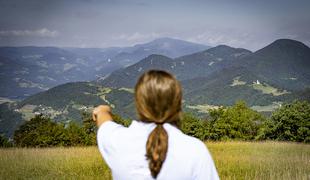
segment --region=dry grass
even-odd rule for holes
[[[294,179],[310,179],[310,145],[293,143],[275,142],[221,142],[215,143],[206,143],[213,156],[215,162],[221,179],[239,179],[237,180],[246,179],[287,179],[285,180]]]
[[[0,179],[74,179],[111,179],[110,171],[108,167],[104,162],[99,152],[96,147],[72,147],[70,148],[22,148],[0,149]]]
[[[299,179],[310,179],[310,145],[291,143],[269,142],[206,142],[207,146],[212,154],[218,170],[221,179]],[[34,148],[23,148],[0,149],[0,179],[111,179],[111,175],[109,169],[102,159],[99,152],[96,147],[72,147],[70,148],[42,148],[38,149]]]

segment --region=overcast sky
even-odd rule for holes
[[[27,45],[44,46],[97,47],[126,46],[149,41],[161,37],[171,37],[214,46],[222,44],[256,50],[280,38],[289,38],[301,41],[310,46],[310,0],[304,0],[180,0],[5,0],[0,0],[0,46],[23,46]]]

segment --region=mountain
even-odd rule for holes
[[[193,43],[181,40],[170,38],[159,38],[147,43],[134,45],[133,47],[128,47],[112,58],[111,59],[110,57],[111,61],[118,62],[122,67],[126,67],[135,63],[148,56],[152,54],[155,54],[167,56],[171,58],[173,58],[197,52],[211,48],[209,46]]]
[[[284,90],[280,89],[275,86],[271,86],[269,82],[261,80],[258,76],[245,68],[241,67],[236,68],[229,68],[213,73],[207,77],[203,77],[186,80],[181,82],[184,89],[184,97],[187,104],[196,105],[206,105],[206,104],[218,106],[225,105],[233,105],[236,101],[241,100],[245,101],[249,106],[267,106],[276,102],[283,102],[290,101],[293,99],[303,99],[303,97],[297,97],[294,95],[298,92],[291,92]]]
[[[253,109],[263,113],[267,112],[269,113],[282,105],[283,103],[292,101],[296,99],[310,101],[310,95],[309,80],[303,77],[309,77],[309,48],[303,44],[299,42],[291,40],[278,40],[263,48],[253,53],[245,49],[233,48],[228,46],[222,45],[199,52],[172,59],[163,55],[157,55],[153,54],[132,65],[120,69],[113,72],[104,78],[100,78],[95,81],[89,82],[81,82],[69,83],[55,87],[43,92],[31,96],[20,102],[5,103],[0,105],[0,131],[10,135],[19,124],[38,113],[48,114],[53,120],[67,122],[71,120],[81,122],[81,111],[90,110],[95,106],[101,104],[108,104],[112,106],[114,112],[126,118],[135,118],[135,114],[133,92],[133,88],[138,77],[145,71],[149,69],[162,69],[173,73],[181,82],[183,90],[184,100],[183,107],[184,111],[190,111],[204,118],[209,110],[225,105],[231,105],[238,100],[244,100]],[[278,77],[289,76],[291,72],[295,76],[290,79]],[[292,85],[292,81],[297,83]]]
[[[134,51],[140,51],[149,52],[144,54],[157,54],[164,55],[169,57],[174,58],[193,53],[205,50],[211,48],[208,46],[199,44],[171,38],[162,38],[156,39],[148,43],[142,44],[138,44],[133,47]],[[145,55],[143,58],[146,57]]]
[[[258,111],[271,111],[280,106],[285,102],[289,102],[296,99],[310,101],[310,64],[309,47],[298,41],[284,39],[280,39],[261,49],[253,53],[248,54],[239,58],[231,63],[230,65],[207,76],[200,77],[186,80],[181,82],[184,88],[184,95],[187,106],[205,113],[207,109],[214,108],[223,105],[232,105],[236,100],[245,100],[249,106]]]
[[[275,41],[269,45],[246,57],[242,63],[242,65],[255,74],[261,79],[269,82],[269,83],[282,89],[293,90],[302,90],[310,87],[310,48],[304,44],[300,42],[294,40],[286,39],[280,39]]]
[[[23,121],[31,118],[37,113],[41,113],[49,115],[53,120],[67,122],[71,120],[81,121],[81,111],[85,110],[89,110],[93,107],[100,104],[110,104],[114,109],[113,111],[126,118],[135,118],[135,112],[133,94],[133,89],[123,87],[131,87],[134,85],[137,78],[144,71],[149,68],[166,69],[164,70],[170,71],[175,68],[180,70],[174,72],[181,74],[185,72],[188,74],[188,78],[192,77],[191,70],[199,60],[204,61],[207,67],[202,67],[200,70],[209,69],[211,73],[212,67],[221,67],[224,61],[235,61],[236,54],[241,52],[245,54],[251,53],[249,51],[245,50],[236,49],[224,46],[218,46],[220,47],[210,49],[210,52],[204,51],[192,54],[192,56],[186,56],[174,59],[161,55],[151,55],[135,64],[113,72],[103,83],[81,82],[69,83],[57,86],[48,90],[31,96],[20,102],[0,104],[0,109],[3,113],[0,117],[0,131],[10,136],[11,136],[13,132]],[[208,64],[213,61],[217,61],[212,66]],[[181,66],[188,66],[187,71]],[[85,51],[81,53],[87,54]],[[113,86],[114,84],[118,86]]]
[[[122,88],[121,87],[133,88],[138,77],[145,71],[152,69],[160,69],[168,71],[174,74],[182,83],[184,92],[185,107],[203,112],[211,108],[215,108],[222,105],[232,105],[235,101],[240,100],[246,101],[248,105],[259,111],[271,111],[278,107],[284,102],[292,101],[294,99],[300,99],[309,100],[309,89],[310,84],[309,80],[310,70],[308,54],[309,54],[309,48],[300,42],[292,40],[286,40],[282,39],[276,41],[265,47],[253,53],[245,49],[233,48],[228,46],[222,45],[200,52],[173,59],[164,56],[156,55],[152,55],[131,66],[119,70],[112,73],[104,79],[100,79],[96,82],[106,87]],[[288,76],[293,73],[295,76]],[[286,74],[286,78],[282,77]]]
[[[117,69],[129,66],[146,57],[154,53],[161,54],[174,57],[183,55],[186,53],[192,53],[210,48],[207,46],[169,38],[161,38],[148,43],[136,45],[131,47],[114,47],[101,49],[99,48],[67,48],[45,47],[0,47],[0,66],[1,74],[0,81],[3,86],[0,90],[0,97],[15,99],[23,99],[31,95],[61,84],[69,82],[88,81],[95,79],[99,77],[103,77]]]
[[[109,64],[101,59],[93,59],[75,54],[60,48],[48,47],[2,47],[0,50],[0,56],[1,84],[5,87],[0,89],[0,96],[16,99],[23,98],[35,93],[43,91],[60,84],[73,81],[85,81],[93,79],[101,73],[96,72],[96,65],[100,62],[102,64]],[[111,66],[105,65],[109,67]]]
[[[175,59],[179,66],[174,69],[174,73],[179,80],[183,80],[190,79],[197,77],[205,77],[217,71],[230,67],[234,64],[238,63],[239,59],[240,59],[253,53],[248,50],[240,48],[235,48],[224,45],[219,45],[219,46],[200,52],[188,55],[181,57]]]
[[[190,79],[197,77],[206,76],[225,67],[232,66],[233,62],[240,58],[252,54],[249,50],[237,48],[233,48],[228,46],[221,45],[204,51],[199,52],[173,59],[162,55],[157,55],[153,54],[143,59],[137,63],[122,69],[115,71],[108,76],[97,80],[98,83],[104,86],[113,87],[127,87],[131,88],[134,87],[136,81],[139,76],[145,71],[152,69],[160,69],[168,71],[172,73],[180,80]]]
[[[232,68],[232,69],[242,67],[247,70],[248,74],[253,74],[254,76],[250,79],[248,83],[256,82],[257,80],[264,82],[281,90],[292,91],[302,91],[303,89],[310,88],[310,48],[298,41],[284,39],[280,39],[261,49],[253,53],[245,49],[233,48],[228,46],[222,45],[200,52],[195,53],[172,59],[164,56],[152,55],[131,66],[115,71],[108,76],[102,79],[98,79],[98,83],[110,87],[133,87],[138,77],[145,71],[151,69],[161,69],[166,70],[174,74],[180,81],[197,78],[198,77],[207,77],[211,74],[220,71],[224,76],[227,69]],[[231,82],[232,80],[236,77],[232,77]]]
[[[161,55],[157,55],[153,54],[143,59],[137,63],[133,65],[126,67],[126,68],[115,71],[105,78],[103,79],[99,79],[97,80],[98,84],[102,85],[106,87],[116,87],[114,88],[126,87],[133,88],[134,84],[135,84],[137,79],[143,72],[148,70],[149,69],[157,69],[170,70],[173,66],[175,61],[172,59],[168,57]]]
[[[133,93],[130,89],[120,88],[108,88],[88,82],[73,82],[57,86],[46,91],[38,93],[29,97],[22,101],[17,102],[0,104],[0,134],[4,134],[7,136],[12,136],[14,131],[19,125],[33,117],[37,114],[41,113],[50,117],[55,121],[67,123],[74,121],[81,123],[81,113],[84,111],[91,111],[96,106],[103,104],[108,104],[114,108],[114,112],[126,118],[135,117],[135,114],[133,100]]]

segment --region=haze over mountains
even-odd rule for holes
[[[240,58],[246,55],[251,54],[251,51],[244,49],[237,48],[233,48],[228,46],[221,45],[216,47],[203,51],[173,59],[166,56],[153,54],[135,64],[125,68],[117,70],[110,75],[104,79],[100,79],[96,81],[105,86],[112,87],[128,87],[132,88],[134,86],[137,79],[143,72],[152,69],[162,69],[173,73],[180,81],[197,77],[204,77],[223,68],[231,66],[235,60]]]
[[[130,47],[117,47],[101,49],[95,48],[67,48],[45,47],[0,47],[0,64],[1,76],[0,81],[3,86],[0,91],[0,97],[16,99],[22,99],[28,96],[48,89],[57,85],[68,82],[85,81],[93,80],[106,75],[117,69],[128,66],[152,54],[160,54],[171,57],[176,57],[191,53],[197,52],[209,48],[208,46],[197,44],[175,39],[167,38],[161,38],[144,44],[140,44]]]
[[[115,112],[126,118],[135,118],[133,95],[133,88],[138,77],[145,71],[149,69],[162,69],[173,73],[181,82],[184,92],[184,110],[200,114],[203,118],[208,110],[224,105],[231,105],[238,100],[243,100],[254,109],[261,112],[269,112],[278,107],[283,103],[298,99],[310,100],[310,48],[300,42],[287,39],[280,39],[255,52],[244,49],[231,47],[223,45],[211,48],[206,47],[200,51],[192,52],[179,58],[172,49],[165,54],[151,53],[147,56],[135,61],[131,64],[127,64],[124,58],[115,66],[120,68],[103,77],[96,77],[88,82],[67,83],[29,97],[19,102],[0,104],[0,131],[10,136],[15,128],[25,120],[30,119],[36,112],[50,115],[52,119],[59,121],[81,121],[80,111],[89,110],[93,107],[100,104],[108,104],[112,106]],[[97,49],[78,49],[70,48],[65,51],[89,57],[97,53]],[[139,54],[141,45],[136,45],[134,51],[125,50],[121,53],[115,53],[117,48],[112,48],[108,51],[116,57],[132,54]],[[144,49],[160,49],[155,42],[143,46]],[[94,55],[99,62],[100,54]],[[196,50],[203,47],[197,44]],[[189,46],[194,47],[195,43]],[[170,57],[165,55],[170,53]]]
[[[166,70],[174,74],[181,81],[184,88],[185,99],[188,104],[197,105],[232,105],[235,101],[240,99],[244,100],[251,106],[271,106],[275,103],[291,100],[296,98],[297,94],[304,94],[310,86],[310,49],[302,43],[297,41],[285,39],[281,39],[276,41],[262,49],[253,53],[245,49],[235,48],[222,45],[200,52],[173,59],[164,56],[156,55],[152,55],[129,67],[114,72],[109,76],[103,80],[98,80],[98,83],[104,86],[118,88],[122,87],[133,88],[138,77],[145,71],[153,68]]]

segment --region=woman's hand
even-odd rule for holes
[[[106,105],[100,105],[98,106],[93,110],[92,117],[95,122],[96,122],[98,128],[102,123],[112,120],[111,110],[110,106]]]

